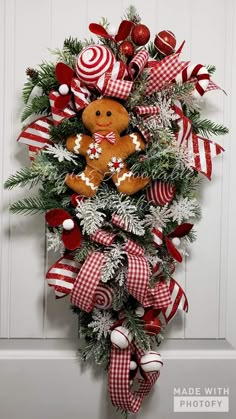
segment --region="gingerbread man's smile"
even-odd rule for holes
[[[109,124],[102,124],[96,123],[97,126],[102,127],[107,127],[113,124],[112,123],[112,122],[107,123]]]

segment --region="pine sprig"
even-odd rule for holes
[[[27,104],[31,94],[34,88],[37,84],[37,79],[30,79],[24,84],[22,92],[22,98],[25,105]]]
[[[150,349],[150,341],[149,337],[145,332],[143,328],[143,323],[141,319],[136,317],[132,314],[132,311],[127,308],[124,313],[126,318],[124,322],[124,326],[129,330],[138,346],[145,351],[151,350]]]
[[[30,189],[31,187],[36,186],[40,179],[39,173],[36,170],[36,172],[31,168],[33,167],[23,167],[18,171],[14,174],[9,176],[7,180],[4,185],[4,188],[9,189],[11,189],[17,186],[23,187],[30,183]]]
[[[29,197],[31,198],[26,198],[22,200],[19,200],[10,205],[10,211],[15,214],[30,215],[43,212],[48,209],[49,209],[45,203],[42,198],[36,197]],[[54,206],[50,206],[50,208],[55,208]]]
[[[25,108],[22,114],[21,121],[22,122],[26,120],[29,117],[34,114],[36,115],[41,114],[49,114],[50,112],[50,106],[49,99],[47,96],[43,95],[44,96],[36,96],[32,99],[31,103],[28,103]]]
[[[84,46],[84,44],[79,40],[77,38],[69,37],[70,38],[66,38],[64,41],[63,49],[67,49],[70,53],[70,54],[74,56],[79,54],[83,48]]]
[[[204,119],[202,120],[200,119],[198,114],[191,117],[192,126],[193,130],[194,133],[199,134],[207,138],[208,138],[213,135],[217,136],[226,134],[229,132],[228,128],[221,124],[218,124],[208,119]]]

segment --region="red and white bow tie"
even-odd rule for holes
[[[97,132],[96,133],[95,132],[93,136],[95,141],[95,142],[99,144],[100,143],[104,140],[106,140],[112,144],[116,143],[115,142],[116,137],[114,132],[109,132],[108,134],[104,135]]]

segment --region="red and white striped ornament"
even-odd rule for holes
[[[161,205],[162,206],[172,201],[174,197],[176,188],[174,187],[176,186],[167,183],[156,181],[154,181],[147,190],[147,200],[157,205]]]
[[[176,45],[176,38],[174,34],[171,31],[167,30],[163,30],[156,35],[154,42],[154,44],[156,48],[160,53],[164,55],[168,55],[172,53],[173,52]]]
[[[129,345],[131,342],[133,338],[130,332],[126,327],[122,326],[119,326],[112,330],[111,335],[111,341],[114,346],[119,349],[126,349]]]
[[[202,64],[199,64],[195,65],[190,65],[187,67],[175,77],[176,84],[177,83],[178,83],[182,84],[186,82],[196,81],[194,91],[193,89],[192,95],[197,99],[201,98],[207,89],[210,80],[210,76],[206,68]]]
[[[163,362],[160,354],[154,351],[148,351],[141,357],[140,362],[140,366],[144,372],[151,373],[159,371],[163,365]]]
[[[70,294],[74,284],[74,282],[80,270],[81,264],[75,262],[72,255],[69,254],[62,257],[54,264],[50,267],[46,275],[46,279],[49,286],[53,287],[55,292],[56,298],[60,298],[66,296],[64,295]]]
[[[99,284],[96,289],[94,296],[94,307],[101,309],[108,309],[112,307],[113,298],[114,294],[113,290],[109,287],[102,284]]]
[[[47,145],[53,143],[50,141],[49,128],[53,125],[52,121],[50,117],[43,117],[36,120],[26,127],[21,133],[17,140],[20,143],[26,144],[29,148],[29,155],[31,160],[35,160],[34,159],[38,151],[43,148]]]
[[[95,85],[99,78],[105,73],[109,71],[115,62],[115,58],[113,54],[107,47],[99,45],[90,45],[81,51],[77,58],[76,63],[76,71],[77,75],[80,80],[88,85]]]

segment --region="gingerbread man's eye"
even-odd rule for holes
[[[96,111],[96,115],[98,116],[102,113],[100,111]]]
[[[111,113],[113,112],[109,111],[105,114],[109,117],[113,114]]]

